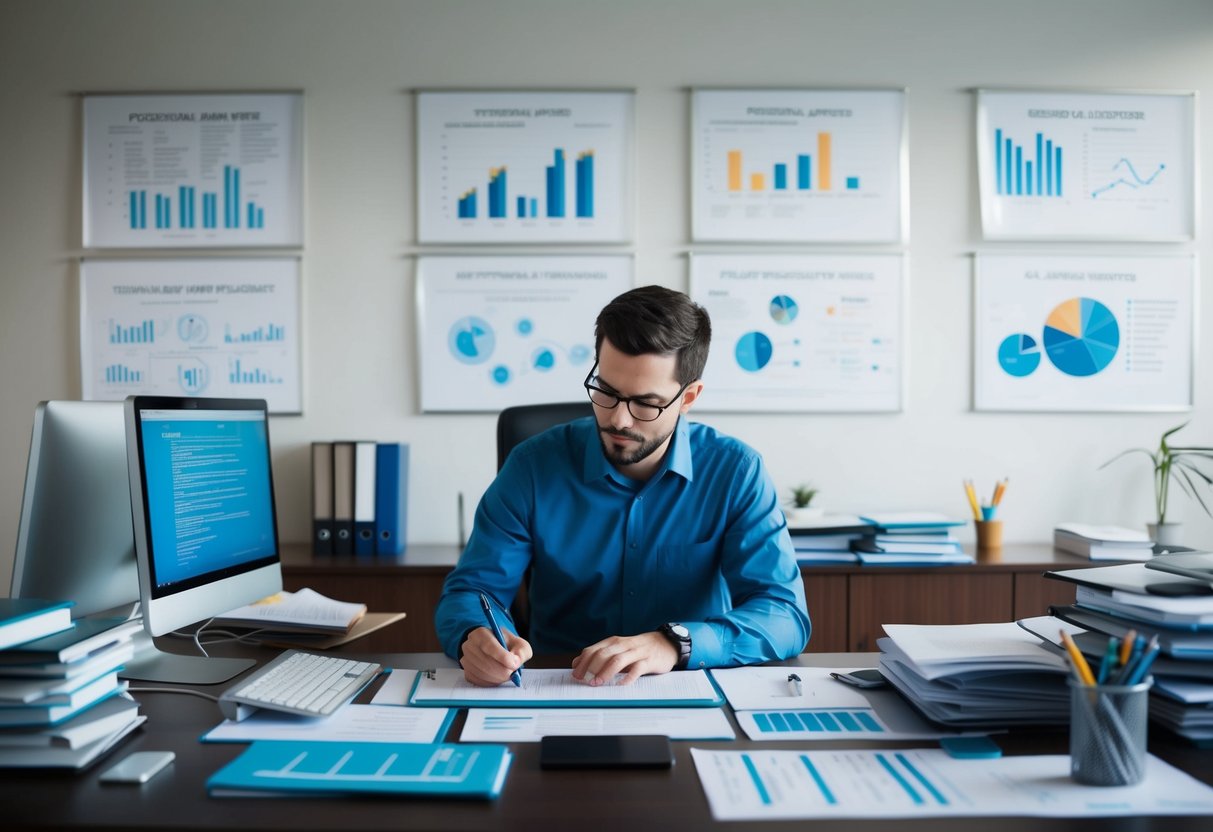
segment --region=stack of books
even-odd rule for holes
[[[851,549],[864,565],[935,565],[968,564],[975,562],[972,555],[966,554],[952,532],[955,527],[964,525],[964,521],[933,512],[890,512],[862,516],[862,520],[874,527],[871,532],[852,542]]]
[[[824,514],[811,521],[798,522],[795,526],[789,526],[789,530],[798,563],[805,564],[852,563],[858,562],[858,557],[851,549],[851,544],[874,531],[874,527],[856,515],[842,514]]]
[[[117,619],[82,619],[73,626],[68,611],[70,604],[20,599],[0,599],[0,640],[10,624],[38,620],[45,626],[54,621],[54,631],[6,647],[0,654],[0,767],[80,769],[90,764],[146,720],[138,712],[138,704],[125,695],[125,683],[119,681],[118,673],[135,652],[130,638],[141,628],[140,622]],[[64,627],[60,611],[68,615]]]
[[[1016,622],[966,625],[883,625],[888,637],[878,640],[880,671],[926,718],[942,726],[957,728],[998,728],[1016,725],[1062,724],[1068,720],[1070,708],[1066,663],[1059,650]]]
[[[1056,617],[1089,631],[1075,636],[1075,641],[1093,667],[1099,666],[1111,637],[1122,641],[1131,635],[1140,647],[1156,639],[1160,653],[1149,669],[1154,679],[1149,712],[1152,720],[1201,747],[1213,747],[1213,553],[1195,553],[1160,556],[1148,564],[1135,563],[1046,573],[1046,577],[1076,583],[1076,604],[1051,608]],[[1169,566],[1172,562],[1208,565],[1208,574],[1203,578],[1152,568]]]
[[[1054,531],[1054,544],[1056,548],[1096,560],[1145,561],[1153,556],[1153,541],[1143,532],[1116,526],[1102,526],[1074,523],[1065,523],[1057,526]]]

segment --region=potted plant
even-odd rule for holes
[[[1168,500],[1172,481],[1178,484],[1183,491],[1198,502],[1207,515],[1213,516],[1209,505],[1201,495],[1202,488],[1213,485],[1213,476],[1202,470],[1197,464],[1199,460],[1213,460],[1213,447],[1201,446],[1175,446],[1168,444],[1168,439],[1189,423],[1185,423],[1164,432],[1155,451],[1139,448],[1126,450],[1102,465],[1101,469],[1124,456],[1136,453],[1145,454],[1152,461],[1156,522],[1146,524],[1150,535],[1156,543],[1164,545],[1179,545],[1182,523],[1167,520]]]
[[[790,489],[792,499],[784,511],[789,525],[793,526],[800,522],[819,517],[823,514],[823,509],[811,506],[812,502],[819,490],[807,484],[801,484]]]

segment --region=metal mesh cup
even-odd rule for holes
[[[1072,779],[1081,784],[1099,786],[1119,786],[1136,784],[1143,779],[1146,751],[1148,708],[1148,694],[1153,682],[1152,676],[1133,686],[1117,685],[1087,686],[1072,677],[1069,681],[1071,693],[1070,747]]]

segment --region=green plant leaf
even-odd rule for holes
[[[1159,462],[1155,459],[1154,453],[1144,448],[1135,448],[1123,451],[1112,458],[1103,463],[1097,470],[1101,470],[1121,458],[1134,453],[1140,453],[1144,454],[1151,459],[1156,468]]]
[[[1213,513],[1200,494],[1195,483],[1193,483],[1187,471],[1180,468],[1178,476],[1182,476],[1181,487],[1186,483],[1185,489],[1191,496],[1195,498],[1207,515],[1213,516]]]

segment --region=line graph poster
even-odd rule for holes
[[[84,100],[84,246],[100,248],[121,247],[302,246],[302,94],[260,94],[88,95]]]
[[[86,400],[120,400],[131,394],[249,398],[265,398],[272,413],[301,413],[300,350],[300,264],[298,258],[86,260],[81,263],[80,325],[82,398]]]
[[[623,243],[631,238],[634,94],[630,92],[423,92],[418,94],[418,238],[421,243],[524,243],[528,242]]]
[[[977,100],[977,148],[983,232],[987,239],[1036,239],[1176,241],[1194,239],[1196,223],[1195,95],[1190,93],[1101,93],[998,91],[981,90]]]
[[[1189,409],[1193,403],[1194,318],[1196,306],[1196,265],[1193,256],[1146,256],[984,255],[976,259],[976,321],[974,331],[975,403],[976,410],[1025,411],[1173,411]]]
[[[905,92],[897,90],[700,90],[693,91],[692,164],[692,236],[696,241],[897,242],[905,239],[908,209]]]
[[[704,376],[701,410],[745,412],[896,411],[902,407],[905,256],[896,255],[707,255],[691,257],[691,296],[712,316],[713,342]]]
[[[417,298],[422,411],[497,411],[513,405],[576,401],[585,395],[581,385],[594,362],[594,324],[600,310],[612,299],[632,288],[632,259],[627,256],[444,256],[421,258],[418,263]]]

